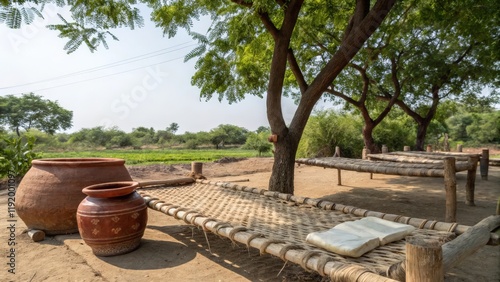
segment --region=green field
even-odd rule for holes
[[[160,163],[167,164],[173,164],[190,163],[194,161],[205,162],[211,162],[225,157],[242,158],[257,157],[257,152],[253,150],[231,149],[221,149],[217,150],[213,149],[198,149],[194,150],[184,149],[167,149],[163,150],[157,149],[142,149],[140,150],[101,150],[83,151],[61,152],[44,152],[38,153],[41,158],[81,158],[92,157],[115,158],[125,159],[127,165],[150,164]],[[267,153],[269,154],[264,156],[271,156],[271,153]]]

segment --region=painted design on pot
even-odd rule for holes
[[[90,246],[94,254],[98,256],[110,256],[122,254],[130,252],[136,249],[140,246],[141,239],[147,224],[147,207],[143,199],[135,190],[138,186],[138,182],[127,181],[123,182],[119,182],[103,183],[86,187],[82,190],[87,196],[80,204],[77,211],[78,227],[82,238],[88,246]],[[87,232],[95,228],[99,229],[97,233]]]
[[[118,234],[121,230],[121,228],[112,228],[111,230],[114,234]]]

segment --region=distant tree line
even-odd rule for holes
[[[270,133],[269,129],[265,127],[261,127],[253,133],[245,128],[227,124],[221,125],[209,131],[191,132],[187,132],[180,134],[176,134],[177,123],[174,123],[170,126],[163,130],[155,130],[154,128],[140,127],[135,128],[130,132],[126,132],[116,127],[109,128],[105,128],[101,126],[90,128],[84,128],[72,133],[61,133],[51,134],[34,129],[24,132],[23,136],[36,138],[36,150],[40,151],[63,150],[115,149],[120,148],[129,148],[133,149],[150,148],[179,148],[194,149],[202,147],[209,147],[219,149],[244,146],[249,138],[254,138],[260,135],[259,141],[267,145],[261,145],[267,148],[268,152],[272,145],[267,141],[267,137]],[[3,136],[14,136],[15,132],[8,132],[4,130]],[[255,149],[250,145],[246,145],[250,149]]]
[[[60,133],[50,134],[37,129],[31,129],[22,133],[27,139],[36,140],[35,151],[112,149],[171,148],[187,149],[206,148],[215,148],[220,149],[237,147],[256,151],[260,155],[271,150],[273,145],[267,139],[271,133],[269,128],[262,126],[254,131],[228,124],[223,124],[208,131],[176,133],[180,126],[176,123],[172,123],[164,129],[158,131],[151,127],[136,127],[130,133],[117,128],[106,128],[102,127],[84,128],[72,133]],[[479,108],[475,111],[451,102],[441,104],[439,114],[432,122],[426,139],[427,143],[438,149],[443,149],[444,134],[448,133],[450,144],[454,148],[458,143],[468,147],[489,146],[500,146],[500,110]],[[315,112],[310,118],[299,146],[297,157],[309,157],[332,156],[337,145],[341,148],[343,157],[359,158],[364,145],[362,130],[364,123],[362,117],[354,111],[323,110]],[[413,120],[399,110],[394,109],[373,132],[374,143],[379,146],[386,145],[390,151],[402,150],[403,146],[414,144],[417,128]],[[0,141],[0,151],[7,146],[7,137],[13,137],[17,135],[16,131],[9,131],[4,128],[0,131],[3,141]]]

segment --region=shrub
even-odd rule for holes
[[[9,174],[13,174],[16,178],[21,178],[27,173],[31,166],[31,161],[36,158],[37,158],[37,154],[33,153],[33,148],[35,144],[35,138],[31,136],[25,137],[10,137],[4,138],[5,147],[1,149],[3,157],[0,160],[0,176],[4,177]]]

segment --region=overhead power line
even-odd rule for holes
[[[165,54],[170,53],[184,49],[190,47],[196,46],[196,44],[188,44],[192,42],[186,42],[177,45],[155,51],[107,64],[79,71],[74,72],[59,76],[55,77],[27,83],[12,86],[4,87],[0,87],[0,90],[5,90],[33,85],[46,82],[54,81],[75,76],[97,72],[99,71],[116,67],[147,59]],[[173,59],[172,59],[149,65],[115,73],[97,77],[61,85],[50,87],[45,88],[36,90],[37,91],[45,90],[64,86],[87,81],[124,73],[132,71],[139,69],[161,64],[172,61],[177,60],[185,56]],[[34,90],[28,92],[34,92]]]
[[[87,79],[69,83],[39,89],[30,91],[31,92],[37,92],[52,89],[71,85],[85,82],[99,79],[107,77],[125,73],[134,71],[136,70],[145,68],[170,62],[184,58],[184,56],[180,57],[179,57],[160,62],[145,66],[139,67],[132,69],[110,74],[92,78]],[[17,94],[21,94],[23,93],[19,93]]]

